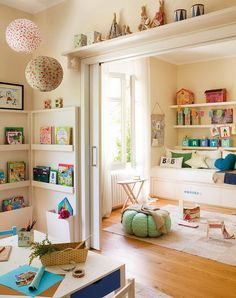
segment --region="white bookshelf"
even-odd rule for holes
[[[79,122],[78,115],[78,107],[66,107],[56,109],[36,110],[31,112],[31,162],[30,177],[32,189],[33,205],[37,206],[35,215],[37,219],[37,227],[40,231],[47,232],[47,219],[46,215],[49,210],[57,209],[58,203],[66,197],[69,201],[73,209],[73,235],[72,240],[76,241],[80,239],[80,218],[78,213],[80,201],[78,178],[79,167],[78,163],[79,157],[79,151],[78,140],[79,136],[78,127]],[[74,171],[73,175],[74,183],[74,187],[36,181],[33,180],[33,167],[40,166],[46,166],[57,170],[60,163],[63,164],[70,164],[74,166]],[[63,127],[72,127],[72,145],[45,144],[40,144],[40,127],[46,127],[44,126]],[[60,231],[58,231],[58,237],[60,240]]]
[[[0,169],[4,171],[6,179],[7,181],[7,161],[24,161],[26,164],[26,176],[24,181],[9,183],[0,184],[0,205],[3,199],[7,199],[16,196],[23,196],[27,207],[9,211],[0,212],[0,229],[6,229],[10,228],[14,225],[18,228],[25,227],[32,218],[32,210],[31,183],[29,177],[29,172],[31,159],[30,140],[30,122],[31,112],[24,110],[0,110],[0,153]],[[24,144],[14,144],[10,145],[5,143],[5,127],[23,127],[24,131]]]
[[[187,107],[192,108],[204,107],[203,108],[211,107],[209,108],[213,107],[217,107],[232,106],[236,106],[236,101],[225,101],[227,102],[222,102],[206,103],[191,104],[181,105],[174,105],[170,106],[170,108],[175,109],[179,107],[183,108]]]

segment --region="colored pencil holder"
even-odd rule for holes
[[[174,11],[174,20],[175,22],[179,21],[184,20],[187,18],[187,11],[184,9],[178,9]]]
[[[199,15],[204,15],[204,5],[202,4],[195,4],[191,7],[191,11],[192,17],[201,16]]]
[[[18,232],[18,246],[21,247],[27,247],[31,246],[31,245],[34,241],[34,232],[33,230],[29,231],[21,230],[19,231]]]

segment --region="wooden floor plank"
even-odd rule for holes
[[[142,241],[103,231],[102,233],[103,243],[102,254],[110,256],[125,263],[127,275],[134,277],[136,281],[148,286],[154,287],[174,297],[179,298],[236,298],[236,267],[232,266],[174,250],[155,245]],[[120,221],[120,210],[118,209],[108,218],[103,220],[103,228],[108,227]],[[217,212],[228,214],[236,213],[236,210],[225,208],[221,208],[205,205],[200,208],[208,211]],[[163,200],[159,200],[156,205],[161,206],[168,204],[177,204],[177,201]]]

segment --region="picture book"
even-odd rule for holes
[[[58,167],[58,184],[60,185],[69,186],[73,186],[73,171],[74,167],[73,165],[65,164],[59,164]]]
[[[3,170],[0,170],[0,184],[2,184],[6,183],[6,179],[5,174]]]
[[[24,142],[24,128],[22,127],[5,127],[5,143],[8,144],[23,144]]]
[[[49,177],[50,171],[50,167],[46,166],[37,166],[33,168],[33,177],[34,181],[38,181],[42,182],[49,183]]]
[[[26,180],[25,179],[25,162],[23,161],[9,161],[11,162],[7,162],[8,178],[8,183],[18,182]]]
[[[55,136],[56,134],[55,138],[56,144],[63,145],[68,145],[72,144],[72,127],[56,127],[56,131]]]
[[[40,144],[53,144],[52,139],[53,141],[53,139],[52,135],[54,131],[53,127],[47,126],[42,126],[44,127],[40,127]]]

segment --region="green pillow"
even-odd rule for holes
[[[189,168],[190,166],[185,163],[188,160],[192,158],[192,153],[179,153],[171,152],[171,156],[172,158],[176,158],[183,157],[182,167],[185,168]]]

